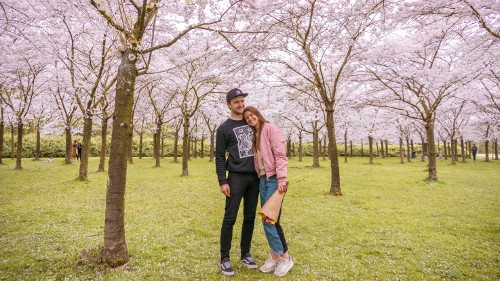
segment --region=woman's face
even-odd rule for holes
[[[250,111],[246,111],[244,114],[245,122],[246,120],[247,124],[253,127],[255,127],[258,123],[259,120],[258,117],[251,112]]]

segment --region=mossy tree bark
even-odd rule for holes
[[[22,120],[18,120],[18,124],[17,143],[16,160],[16,164],[15,169],[22,169],[22,162],[21,164],[22,156],[22,145],[23,129],[23,125]]]
[[[108,124],[109,116],[108,118],[104,117],[102,121],[101,126],[101,144],[100,159],[99,163],[98,172],[104,172],[105,161],[107,150],[106,148],[107,144],[107,140]]]
[[[15,157],[15,140],[14,142],[15,138],[14,139],[15,132],[14,134],[15,130],[15,129],[13,125],[12,124],[10,129],[11,133],[11,159],[14,159]]]
[[[399,145],[400,159],[400,163],[402,164],[406,163],[404,161],[404,152],[403,143],[403,139],[401,136],[399,139]]]
[[[38,160],[39,160],[40,156],[40,126],[41,125],[37,124],[36,129],[36,145],[35,158],[33,159]]]
[[[3,154],[4,136],[4,111],[0,100],[0,164],[4,163],[3,162]]]
[[[320,167],[319,158],[319,134],[318,130],[313,130],[313,163],[312,167]]]
[[[461,137],[461,155],[462,161],[460,162],[465,163],[466,163],[466,156],[464,142],[463,137]]]
[[[347,148],[348,150],[347,141],[347,131],[346,129],[346,134],[344,136],[344,163],[347,163]]]
[[[406,142],[407,158],[407,162],[411,162],[411,154],[410,147],[409,138],[410,137],[406,136]]]
[[[373,139],[370,135],[368,138],[369,142],[369,164],[373,164]]]
[[[67,164],[71,164],[71,154],[72,140],[71,129],[70,127],[66,127],[65,130],[65,163]]]
[[[88,164],[90,151],[91,139],[92,127],[93,123],[92,121],[92,117],[91,115],[89,116],[85,116],[84,119],[84,125],[82,145],[82,150],[80,158],[79,176],[78,177],[79,180],[85,181],[87,180],[88,168]]]
[[[427,141],[427,152],[429,160],[428,165],[428,179],[431,180],[436,181],[438,180],[436,164],[436,152],[435,148],[434,131],[434,116],[432,115],[427,121],[425,125]]]
[[[139,159],[142,159],[143,155],[143,132],[141,129],[141,132],[139,134]]]
[[[135,56],[137,52],[128,47],[122,54],[121,63],[118,70],[118,77],[116,86],[115,109],[113,116],[113,121],[108,172],[108,180],[106,198],[105,223],[104,234],[104,248],[103,252],[104,260],[114,267],[127,263],[129,259],[128,251],[125,236],[125,226],[124,222],[125,208],[125,198],[126,176],[129,145],[132,134],[131,121],[132,123],[132,109],[134,101],[134,90],[137,73]]]
[[[185,114],[183,125],[184,129],[183,136],[183,146],[182,167],[182,175],[185,176],[189,174],[188,166],[189,154],[190,154],[189,147],[190,141],[189,136],[190,118],[186,115]]]
[[[302,132],[303,131],[299,130],[299,143],[298,154],[299,160],[297,161],[302,162],[303,155],[302,140]]]

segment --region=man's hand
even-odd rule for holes
[[[228,197],[230,197],[230,188],[228,184],[224,184],[220,186],[221,190],[221,192],[227,196]]]
[[[278,189],[280,192],[281,193],[286,192],[287,190],[287,184],[286,182],[284,183],[278,183]]]

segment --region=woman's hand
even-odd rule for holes
[[[287,186],[286,182],[282,183],[278,183],[278,189],[280,192],[281,193],[282,193],[287,191]]]

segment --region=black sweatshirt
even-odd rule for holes
[[[252,146],[252,138],[253,132],[252,130],[245,120],[236,120],[228,119],[217,128],[216,141],[216,150],[215,154],[216,172],[218,177],[219,185],[227,184],[226,171],[248,173],[252,172],[255,173],[254,162],[254,158]],[[226,151],[230,153],[226,162]]]

